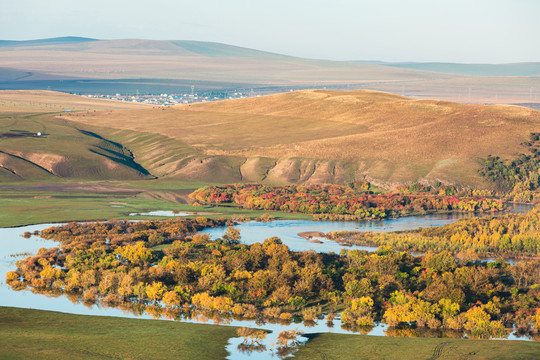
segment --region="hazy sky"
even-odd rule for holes
[[[540,0],[288,0],[106,0],[3,0],[0,12],[0,38],[8,40],[22,40],[72,35],[104,39],[133,38],[213,41],[291,55],[313,58],[344,60],[423,61],[440,61],[482,63],[494,63],[540,61]]]

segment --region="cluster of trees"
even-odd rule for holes
[[[245,208],[263,210],[272,210],[313,214],[318,214],[318,219],[355,220],[364,219],[376,219],[399,216],[428,211],[498,211],[504,208],[503,202],[499,200],[488,199],[480,196],[455,196],[456,189],[448,186],[430,187],[415,185],[401,189],[402,193],[374,194],[363,186],[317,185],[294,185],[275,187],[256,184],[233,184],[222,186],[209,186],[198,189],[189,196],[197,202],[208,203],[235,203]]]
[[[489,216],[480,218],[476,217],[461,220],[455,223],[439,227],[426,228],[410,231],[385,233],[350,231],[338,231],[327,234],[329,238],[344,244],[366,245],[375,246],[388,245],[400,250],[423,252],[430,251],[449,251],[461,257],[467,257],[473,259],[492,256],[503,257],[536,257],[540,255],[540,207],[538,206],[525,214],[510,214],[495,217]]]
[[[179,310],[196,308],[237,317],[274,319],[287,322],[300,317],[307,321],[315,320],[324,312],[342,311],[342,322],[349,326],[369,326],[382,319],[392,325],[415,324],[420,327],[457,329],[476,336],[500,336],[504,329],[515,324],[528,331],[537,331],[540,326],[540,269],[538,261],[520,262],[515,265],[499,262],[490,264],[476,263],[459,263],[449,252],[429,253],[422,257],[414,257],[407,252],[398,252],[384,246],[374,253],[357,250],[343,251],[339,254],[323,254],[310,251],[292,252],[276,237],[251,245],[241,244],[239,231],[230,226],[223,237],[212,242],[208,236],[196,232],[204,227],[225,225],[225,220],[198,218],[130,223],[118,221],[67,225],[43,230],[40,235],[61,242],[61,248],[41,249],[38,254],[17,262],[17,269],[7,274],[7,282],[14,288],[31,287],[37,291],[70,294],[89,302],[100,300],[112,305],[131,304],[145,304],[151,309]]]
[[[531,133],[529,140],[522,144],[528,149],[527,153],[520,154],[517,158],[505,161],[497,156],[489,156],[483,162],[483,166],[479,171],[481,175],[485,177],[494,184],[496,190],[507,195],[511,200],[524,202],[535,201],[540,201],[540,133]]]

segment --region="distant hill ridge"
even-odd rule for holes
[[[457,63],[435,62],[405,62],[395,63],[377,61],[373,62],[363,62],[387,66],[408,69],[454,74],[477,76],[540,76],[540,62],[527,62],[517,63],[495,64],[479,64]]]
[[[81,79],[190,79],[194,81],[219,81],[225,83],[261,84],[267,86],[322,83],[326,84],[383,79],[417,80],[426,78],[426,74],[418,71],[351,62],[312,60],[219,43],[183,40],[157,40],[135,39],[102,40],[72,37],[22,41],[0,41],[0,68],[42,75],[51,74]],[[32,80],[31,76],[24,79],[25,83]]]
[[[60,37],[40,39],[28,40],[0,40],[0,47],[5,47],[28,46],[51,45],[70,43],[78,43],[85,42],[100,41],[99,39],[87,38],[85,37],[68,36],[64,37]]]
[[[141,49],[145,48],[159,50],[172,49],[176,46],[184,51],[178,51],[177,55],[188,55],[186,52],[215,58],[224,57],[271,59],[287,59],[292,60],[301,58],[238,46],[215,42],[187,40],[158,40],[138,39],[132,38],[107,40],[91,38],[71,36],[65,37],[61,37],[27,40],[0,40],[0,47],[15,47],[40,46],[63,45],[61,44],[73,45],[81,43],[98,42],[102,44],[101,50],[118,47],[120,49]]]
[[[540,63],[508,64],[392,63],[320,60],[302,58],[220,43],[188,40],[164,40],[130,39],[103,40],[72,36],[22,41],[6,40],[0,41],[0,89],[19,90],[49,89],[58,91],[90,94],[101,93],[113,94],[158,93],[185,93],[193,85],[202,90],[262,89],[265,93],[294,88],[371,89],[409,96],[472,103],[532,103],[540,103]]]
[[[298,59],[298,57],[291,56],[216,42],[188,40],[161,40],[127,39],[104,40],[92,38],[72,36],[25,40],[0,40],[0,47],[34,46],[85,43],[90,42],[112,42],[117,44],[121,42],[142,43],[172,43],[192,53],[210,57],[233,57],[266,59],[270,58],[281,59]],[[477,76],[540,76],[540,62],[528,62],[493,64],[456,63],[448,62],[396,62],[374,61],[355,61],[361,63],[424,71]]]

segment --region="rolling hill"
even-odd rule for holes
[[[373,62],[373,63],[386,66],[424,71],[428,71],[452,74],[475,76],[485,76],[489,77],[502,76],[517,76],[521,77],[532,76],[540,76],[540,62],[528,63],[491,64],[474,64],[452,63],[440,63],[436,62],[430,63],[399,63]]]
[[[222,182],[251,181],[270,183],[314,183],[333,182],[338,183],[366,177],[379,186],[388,187],[417,181],[486,186],[478,174],[479,160],[491,154],[507,158],[513,157],[522,151],[520,144],[526,140],[531,132],[540,129],[540,112],[522,107],[502,105],[470,105],[434,100],[417,100],[386,93],[371,91],[338,92],[325,90],[308,90],[261,97],[161,108],[122,110],[110,112],[65,113],[56,117],[90,129],[130,148],[138,162],[154,175],[174,178]]]
[[[46,112],[79,111],[110,110],[148,108],[152,106],[146,104],[114,101],[102,99],[95,99],[68,94],[58,92],[44,91],[39,90],[31,91],[13,91],[5,90],[0,92],[0,114],[7,113],[34,112],[41,113]]]
[[[79,128],[73,124],[57,120],[52,117],[67,110],[72,111],[111,111],[115,109],[145,108],[146,105],[89,99],[67,94],[42,91],[1,91],[0,96],[0,181],[16,181],[27,180],[56,181],[68,178],[92,180],[109,179],[148,179],[153,178],[147,170],[134,161],[132,153],[122,145],[92,132]]]
[[[66,37],[48,38],[43,39],[27,40],[18,41],[12,40],[0,40],[0,47],[9,47],[32,46],[53,45],[60,44],[75,43],[79,43],[93,41],[99,41],[96,39],[82,37],[67,36]]]
[[[219,43],[181,40],[151,40],[135,39],[103,40],[72,37],[22,41],[0,41],[0,89],[24,90],[47,89],[66,92],[85,93],[182,93],[188,91],[193,84],[198,90],[228,90],[253,88],[264,95],[291,89],[327,88],[340,90],[353,89],[369,89],[422,98],[439,99],[469,103],[516,103],[540,107],[540,79],[538,63],[493,65],[487,64],[430,64],[402,63],[396,64],[317,60],[300,58]]]
[[[349,62],[310,60],[217,43],[206,42],[129,39],[115,40],[99,40],[80,38],[57,38],[22,42],[9,42],[4,47],[0,42],[0,68],[23,71],[33,73],[52,74],[75,79],[184,79],[230,83],[248,83],[264,85],[285,85],[303,83],[335,83],[357,81],[391,79],[423,79],[425,74],[412,70],[390,68],[378,65]],[[33,76],[29,76],[25,81],[31,81]]]

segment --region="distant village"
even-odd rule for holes
[[[90,98],[96,98],[114,100],[129,102],[135,102],[163,106],[168,106],[182,104],[216,101],[228,99],[236,99],[249,97],[260,96],[260,94],[256,94],[252,89],[248,91],[239,91],[221,92],[211,91],[199,94],[195,93],[192,88],[192,93],[176,94],[169,94],[165,93],[161,94],[140,94],[138,93],[134,95],[118,94],[93,94],[81,95]]]

